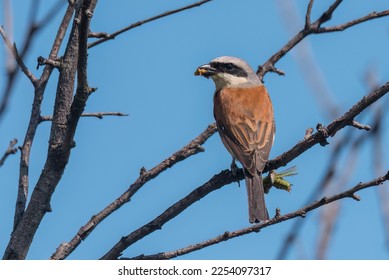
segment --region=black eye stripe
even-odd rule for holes
[[[220,72],[226,73],[239,77],[246,77],[248,76],[245,70],[236,65],[232,63],[215,62],[212,62],[211,61],[210,66],[216,69]]]

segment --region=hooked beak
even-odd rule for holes
[[[204,64],[206,65],[199,66],[194,73],[195,76],[203,76],[207,78],[209,78],[211,76],[216,74],[217,72],[217,70],[209,65],[210,64]]]

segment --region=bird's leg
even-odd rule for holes
[[[268,173],[270,179],[271,185],[272,186],[274,185],[274,181],[275,181],[276,174],[274,170],[269,171],[269,175]]]
[[[234,157],[232,160],[231,167],[231,171],[234,177],[235,177],[239,187],[240,187],[240,181],[236,178],[237,174],[238,166],[237,167]]]

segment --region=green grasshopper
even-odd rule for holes
[[[297,174],[297,168],[298,167],[294,166],[278,173],[272,170],[269,173],[263,180],[264,190],[265,188],[265,193],[269,193],[268,192],[272,186],[273,186],[278,189],[284,190],[290,192],[291,190],[292,184],[285,180],[284,177],[293,176]]]

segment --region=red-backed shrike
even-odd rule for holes
[[[269,156],[270,150],[273,144],[275,130],[275,126],[272,103],[266,89],[258,77],[246,61],[234,57],[225,56],[214,59],[209,63],[198,67],[195,74],[210,78],[214,81],[216,88],[214,95],[214,116],[216,121],[219,134],[224,145],[234,159],[238,160],[243,166],[248,196],[249,214],[249,219],[250,223],[268,220],[269,218],[265,203],[262,176],[262,172]]]

